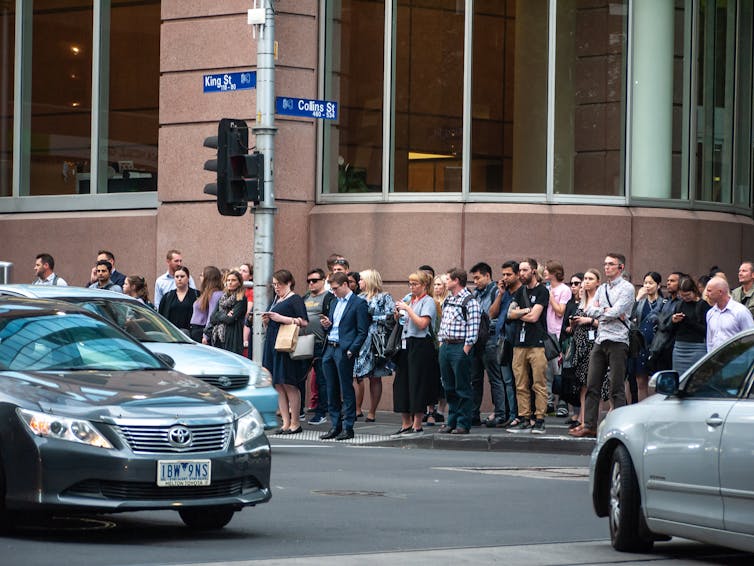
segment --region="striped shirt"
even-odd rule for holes
[[[481,308],[478,302],[472,297],[466,304],[467,317],[464,317],[462,304],[466,298],[472,294],[464,287],[457,295],[450,294],[442,304],[442,318],[438,338],[440,342],[456,342],[461,341],[465,344],[473,346],[477,339],[481,317]]]

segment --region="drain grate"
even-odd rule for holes
[[[584,481],[588,480],[590,470],[586,467],[436,467],[437,470],[453,471],[475,473],[490,475],[500,475],[511,476],[535,479],[550,479],[563,480]]]

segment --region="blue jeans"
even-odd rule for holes
[[[442,383],[444,388],[448,405],[448,413],[447,426],[454,428],[470,429],[473,409],[473,393],[470,374],[472,354],[468,355],[463,350],[464,344],[441,344],[439,358]]]
[[[346,352],[339,348],[328,346],[325,350],[322,360],[322,367],[326,379],[328,406],[331,427],[339,430],[344,429],[348,430],[353,429],[356,415],[356,408],[355,392],[353,386],[353,371],[355,359],[347,357]]]
[[[497,336],[491,336],[486,345],[482,356],[472,352],[473,358],[471,368],[471,382],[473,390],[473,416],[479,418],[484,386],[484,372],[486,371],[490,386],[495,418],[504,419],[506,411],[504,382],[500,366],[497,362]]]

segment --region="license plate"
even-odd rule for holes
[[[211,460],[159,460],[157,468],[157,486],[164,487],[205,486],[211,484]]]

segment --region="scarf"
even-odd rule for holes
[[[239,302],[234,292],[229,294],[225,294],[219,299],[218,306],[218,310],[223,314],[228,315],[236,304]],[[222,322],[215,325],[212,330],[212,339],[211,343],[216,346],[225,344],[226,336],[227,323]]]

